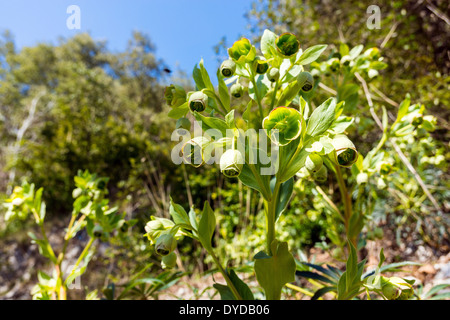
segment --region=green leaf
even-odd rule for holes
[[[201,76],[205,87],[206,88],[212,91],[214,91],[214,87],[211,81],[207,71],[204,66],[204,62],[202,58],[199,64]]]
[[[241,173],[238,178],[245,185],[249,187],[254,189],[262,194],[265,199],[268,200],[269,196],[267,192],[269,183],[268,182],[268,176],[264,176],[260,175],[260,164],[249,164],[245,163],[242,169]]]
[[[235,111],[233,108],[225,117],[225,121],[228,126],[228,128],[235,128],[235,114],[234,116]]]
[[[330,132],[334,134],[338,134],[343,133],[354,121],[354,119],[355,118],[342,116],[337,119],[336,119],[328,130]]]
[[[271,59],[269,58],[273,57],[273,52],[277,51],[276,50],[275,42],[277,38],[277,35],[271,31],[267,29],[266,29],[263,34],[260,45],[261,47],[261,51],[266,59]]]
[[[173,108],[169,111],[168,115],[169,117],[174,119],[178,119],[185,116],[189,111],[189,107],[188,102],[185,103],[175,108]]]
[[[198,235],[199,239],[203,246],[207,251],[212,251],[212,246],[211,242],[212,238],[216,225],[216,221],[214,213],[210,206],[208,201],[205,201],[204,206],[198,228]]]
[[[43,256],[49,259],[54,263],[56,264],[57,263],[57,259],[51,246],[49,242],[42,239],[38,239],[32,232],[29,232],[28,235],[32,240],[32,244],[33,243],[37,244],[39,249],[39,253]]]
[[[184,224],[191,225],[189,217],[184,208],[180,205],[173,202],[172,198],[170,198],[170,203],[169,212],[175,224]]]
[[[218,69],[217,74],[219,89],[219,97],[226,110],[229,110],[230,108],[230,94],[227,86],[224,81],[224,78],[220,71],[220,69]]]
[[[326,283],[332,284],[336,284],[336,282],[330,279],[329,278],[314,272],[308,271],[297,271],[296,274],[297,276],[309,279],[311,279],[319,281]]]
[[[222,135],[222,137],[226,137],[227,135],[227,129],[231,129],[230,128],[227,123],[223,120],[215,117],[207,117],[197,112],[194,112],[194,117],[195,117],[197,121],[201,121],[202,123],[202,131],[206,131],[210,129],[215,129],[219,130]]]
[[[356,46],[350,50],[349,54],[352,60],[353,59],[354,59],[360,54],[364,47],[363,45],[360,45]]]
[[[206,88],[206,86],[203,80],[203,77],[200,69],[197,64],[194,67],[192,76],[196,85],[196,90],[199,91],[205,88]]]
[[[216,283],[212,285],[219,293],[221,297],[221,300],[236,300],[236,299],[231,289],[226,285]]]
[[[300,89],[301,89],[300,86],[297,81],[296,81],[289,83],[283,90],[277,102],[277,106],[288,106],[293,100],[297,95]]]
[[[347,44],[343,43],[340,44],[340,48],[339,52],[342,57],[349,54],[349,48]]]
[[[225,271],[242,299],[243,300],[255,300],[253,294],[250,289],[236,274],[234,270],[230,269]],[[226,285],[222,285],[217,283],[212,286],[218,290],[221,296],[221,300],[237,300],[233,293],[231,289]]]
[[[293,191],[294,179],[292,178],[281,184],[280,189],[278,196],[278,200],[277,198],[276,203],[275,221],[276,221],[286,208],[287,204],[288,204],[291,197]],[[271,182],[271,189],[273,190],[274,185],[277,179],[273,178]]]
[[[274,240],[271,245],[272,256],[268,256],[262,252],[256,255],[255,256],[255,262],[254,266],[257,280],[259,284],[263,287],[268,300],[277,300],[281,298],[281,291],[285,284],[291,282],[295,281],[295,274],[296,266],[295,261],[291,253],[289,252],[287,243]]]
[[[336,291],[337,288],[334,286],[328,286],[321,288],[315,292],[311,300],[316,300],[328,292],[332,291]]]
[[[382,247],[380,253],[379,257],[379,261],[378,268],[382,268],[381,267],[385,260],[384,250]]]
[[[330,98],[327,100],[314,110],[311,116],[308,120],[307,129],[306,134],[312,137],[317,136],[323,133],[329,129],[335,119],[335,115],[336,101],[334,98]]]
[[[424,298],[426,298],[425,299],[430,297],[442,290],[448,287],[450,287],[450,284],[446,283],[448,284],[440,284],[433,287],[421,297]],[[450,292],[449,293],[450,295]]]
[[[410,97],[408,94],[405,99],[406,100],[403,100],[399,106],[399,109],[396,122],[401,121],[401,120],[408,112],[409,107],[411,102]]]
[[[242,113],[242,117],[246,122],[250,121],[250,115],[251,111],[254,101],[255,100],[249,100],[248,104],[247,105],[243,114]]]
[[[309,64],[317,60],[322,53],[327,47],[327,45],[316,45],[312,47],[311,47],[304,51],[302,55],[300,57],[296,62],[296,64],[304,65]]]
[[[262,100],[263,98],[267,93],[271,85],[270,81],[263,75],[258,75],[256,78],[256,83],[258,95],[258,97]],[[248,89],[248,93],[251,99],[255,100],[253,101],[258,101],[256,95],[254,86],[252,82],[250,82],[249,85]]]

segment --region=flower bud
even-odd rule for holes
[[[314,173],[318,172],[322,167],[323,165],[323,160],[321,156],[315,153],[310,153],[312,154],[309,154],[305,162],[305,166],[309,172]]]
[[[163,218],[155,218],[153,217],[154,220],[150,220],[145,226],[146,235],[152,244],[156,243],[156,241],[160,234],[167,230],[172,228],[174,225],[173,221]]]
[[[269,70],[268,77],[269,81],[274,82],[278,81],[279,77],[280,77],[280,73],[278,68],[272,68]]]
[[[165,269],[171,269],[176,266],[177,256],[175,252],[172,252],[162,258],[162,268]]]
[[[391,173],[393,168],[391,163],[386,161],[381,161],[379,165],[379,173],[382,175],[387,175]]]
[[[95,227],[93,229],[93,236],[96,238],[100,238],[103,234],[103,228],[99,225],[95,225]]]
[[[17,198],[19,197],[15,198],[14,198],[11,203],[12,203],[12,205],[17,207],[21,206],[24,202],[24,199],[22,198]]]
[[[119,229],[120,231],[120,232],[124,233],[128,231],[129,227],[129,223],[127,221],[123,221],[123,222]]]
[[[357,175],[356,180],[358,185],[365,184],[368,182],[368,178],[369,178],[368,174],[365,172],[361,172]]]
[[[431,115],[427,115],[423,117],[423,121],[422,126],[426,131],[430,132],[434,132],[436,128],[437,120],[437,119],[435,116]]]
[[[229,77],[233,76],[236,70],[236,64],[233,60],[229,59],[223,62],[220,67],[220,73],[225,77]]]
[[[201,112],[205,110],[208,105],[208,96],[202,92],[200,91],[199,91],[192,93],[189,99],[189,107],[192,112],[196,111],[197,112]]]
[[[234,43],[232,47],[228,49],[228,53],[231,59],[236,62],[239,63],[251,62],[255,59],[256,55],[256,48],[252,45],[248,39],[244,38],[242,38]]]
[[[351,55],[345,55],[341,58],[340,63],[345,66],[349,66],[352,60],[353,59],[349,56]]]
[[[315,180],[320,183],[326,182],[327,180],[328,172],[328,168],[327,170],[326,166],[322,165],[322,167],[315,173],[313,175],[314,180]]]
[[[373,60],[378,60],[380,57],[380,52],[378,48],[376,47],[374,47],[369,49],[364,52],[363,56],[367,57]]]
[[[387,187],[387,185],[383,178],[379,177],[377,181],[377,188],[381,190],[386,189]]]
[[[259,59],[255,60],[256,68],[256,73],[259,74],[265,74],[269,68],[269,63],[268,65],[267,61],[261,59],[261,58],[257,58]]]
[[[308,92],[312,90],[314,86],[314,79],[311,73],[307,72],[302,72],[298,75],[297,80],[297,81],[303,92]]]
[[[156,253],[162,256],[165,256],[169,254],[175,250],[177,243],[174,237],[171,233],[165,233],[160,235],[156,241],[155,247]]]
[[[244,159],[242,155],[238,150],[230,149],[229,149],[221,156],[220,161],[220,171],[227,177],[238,177],[240,174],[242,170],[244,163]]]
[[[333,58],[327,61],[327,67],[333,72],[335,72],[339,70],[340,68],[340,60],[336,58]]]
[[[283,33],[276,39],[275,43],[278,53],[279,53],[284,57],[289,57],[294,55],[298,52],[300,48],[300,44],[297,38],[294,34],[290,33]]]
[[[242,85],[238,83],[236,83],[232,85],[230,89],[231,95],[236,98],[241,98],[243,95],[244,89]]]
[[[334,155],[334,160],[337,165],[344,167],[350,167],[357,161],[358,157],[358,153],[353,143],[347,136],[343,135],[338,135],[332,140],[332,144],[335,150]]]
[[[423,123],[423,116],[422,114],[418,114],[416,115],[412,118],[411,123],[413,126],[417,127]]]
[[[401,278],[397,277],[386,278],[382,277],[382,292],[385,297],[389,300],[406,300],[410,298],[414,293],[411,285]]]
[[[186,93],[183,87],[177,85],[171,84],[171,85],[165,88],[164,95],[165,100],[168,105],[173,107],[182,105],[182,104],[186,102]]]
[[[179,119],[178,118],[176,125],[176,129],[179,130],[185,130],[189,131],[191,127],[191,122],[188,118],[184,117]]]

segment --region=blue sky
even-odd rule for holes
[[[213,69],[217,67],[213,46],[219,42],[222,36],[226,36],[229,44],[248,32],[246,28],[247,22],[244,15],[249,9],[253,0],[108,0],[41,0],[37,1],[27,0],[0,0],[0,33],[7,29],[12,31],[17,47],[32,46],[39,42],[56,43],[60,36],[69,37],[79,32],[89,32],[95,40],[107,40],[109,50],[118,51],[124,50],[134,30],[142,31],[148,34],[155,45],[157,58],[162,58],[172,69],[180,69],[190,73],[195,64],[203,58],[207,69]],[[66,12],[69,5],[76,5],[80,7],[81,13],[81,30],[69,30],[65,24],[70,15]]]

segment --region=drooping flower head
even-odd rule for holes
[[[353,165],[357,161],[358,157],[358,153],[352,141],[345,135],[338,135],[332,140],[332,144],[334,147],[335,151],[334,155],[334,159],[335,163],[342,167],[349,167]]]
[[[223,174],[227,177],[238,177],[240,174],[242,170],[244,163],[244,159],[240,151],[232,149],[229,149],[221,156],[220,161],[220,169]]]

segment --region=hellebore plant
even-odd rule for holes
[[[229,58],[223,62],[217,71],[218,88],[214,88],[202,59],[192,72],[196,87],[195,91],[185,93],[184,99],[174,99],[176,93],[183,91],[175,86],[171,86],[173,94],[165,98],[171,109],[168,115],[175,119],[194,118],[205,134],[182,142],[183,162],[198,166],[212,161],[225,147],[225,151],[218,161],[222,174],[231,179],[238,179],[245,185],[259,192],[263,200],[266,220],[266,249],[254,255],[254,269],[257,281],[264,290],[267,299],[281,299],[282,288],[295,280],[296,264],[286,242],[277,241],[276,223],[287,207],[293,192],[294,178],[304,169],[319,183],[327,180],[329,170],[339,173],[353,167],[362,158],[353,142],[346,136],[346,130],[353,122],[353,118],[343,115],[346,101],[332,97],[314,108],[310,101],[318,85],[309,65],[315,62],[328,45],[318,45],[304,49],[295,35],[288,33],[278,35],[266,29],[260,43],[261,55],[246,37],[236,41],[228,51]],[[216,225],[214,212],[207,201],[200,215],[192,207],[189,212],[171,200],[170,213],[173,221],[155,217],[147,224],[146,234],[152,244],[158,246],[159,239],[168,233],[177,240],[184,236],[198,240],[213,259],[226,281],[226,285],[215,284],[223,299],[253,299],[253,294],[232,269],[224,269],[218,260],[211,242]],[[259,132],[258,145],[248,132]],[[355,240],[349,238],[348,248],[353,248]],[[336,71],[341,67],[333,63],[329,68]],[[162,255],[175,252],[167,249]],[[262,146],[271,145],[270,151]],[[211,130],[219,134],[210,134]]]
[[[116,207],[110,208],[106,196],[108,192],[107,187],[108,178],[98,177],[94,174],[79,171],[75,179],[76,187],[73,191],[74,204],[71,219],[65,233],[63,245],[58,253],[50,243],[44,225],[46,210],[45,202],[42,201],[43,187],[36,191],[34,184],[23,183],[22,187],[15,187],[13,193],[3,206],[7,206],[6,222],[18,219],[24,220],[31,214],[42,232],[40,238],[30,231],[29,236],[38,246],[39,253],[50,261],[53,266],[53,274],[49,275],[42,271],[38,271],[38,278],[39,282],[31,291],[34,300],[67,300],[67,292],[71,287],[76,279],[83,275],[93,255],[93,245],[97,239],[107,241],[116,232],[120,235],[125,233],[131,226],[135,224],[136,220],[125,220],[125,213],[119,213]],[[74,265],[65,267],[63,263],[67,264],[66,259],[66,251],[70,241],[75,235],[84,230],[87,234],[89,239]]]

